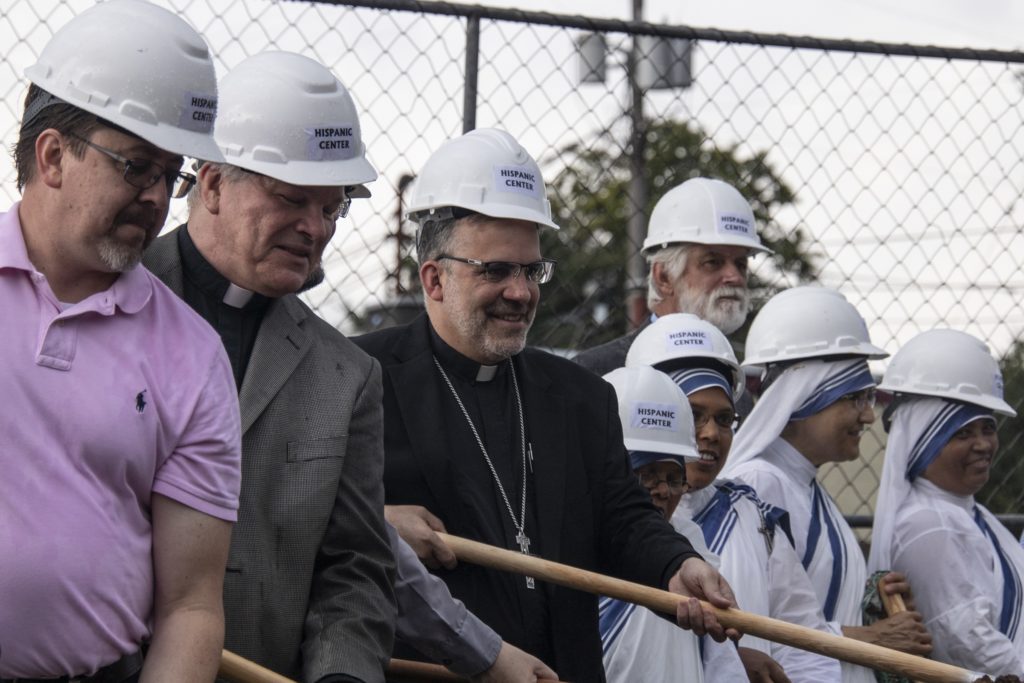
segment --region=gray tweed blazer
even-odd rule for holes
[[[383,681],[383,669],[391,653],[396,609],[392,587],[394,563],[383,521],[382,391],[380,365],[316,315],[294,295],[273,301],[260,327],[240,392],[243,439],[242,482],[238,523],[234,527],[224,589],[227,649],[295,680],[311,683],[330,673],[349,674],[369,683]],[[182,265],[175,232],[157,239],[145,255],[144,264],[179,296],[183,294]]]

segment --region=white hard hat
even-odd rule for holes
[[[662,454],[696,460],[698,456],[695,437],[693,416],[687,398],[669,376],[649,366],[636,366],[615,369],[603,378],[614,386],[618,400],[618,408],[627,450]]]
[[[557,229],[557,225],[552,222],[550,204],[546,197],[544,181],[539,166],[526,150],[507,132],[495,129],[478,129],[444,142],[427,160],[412,187],[407,216],[418,223],[433,218],[451,217],[453,209],[462,209],[495,218],[518,219]]]
[[[1016,416],[1016,411],[1003,399],[1003,381],[999,366],[984,342],[964,332],[948,329],[935,329],[918,334],[899,349],[892,359],[878,388],[889,392],[921,395],[951,399],[980,406],[1008,416]]]
[[[366,159],[357,112],[352,98],[345,87],[327,67],[312,59],[295,53],[272,51],[254,55],[239,63],[220,81],[220,105],[214,135],[227,163],[295,185],[308,186],[344,186],[360,188],[349,196],[370,196],[363,184],[377,179],[377,172]]]
[[[733,400],[737,400],[743,391],[745,377],[727,338],[717,327],[695,315],[684,313],[674,313],[661,316],[637,335],[626,354],[625,367],[651,365],[665,371],[675,369],[676,365],[671,361],[684,361],[692,359],[717,361],[728,369],[732,386]]]
[[[782,291],[771,298],[760,310],[750,326],[746,342],[745,366],[762,366],[772,363],[835,356],[860,356],[868,358],[884,358],[890,354],[871,343],[866,323],[854,306],[838,291],[822,287],[804,286]]]
[[[673,244],[688,243],[737,246],[768,253],[773,252],[763,245],[757,233],[755,217],[749,204],[735,188],[720,180],[705,178],[693,178],[670,190],[659,199],[650,216],[647,236],[641,249],[645,254]]]
[[[68,103],[112,123],[169,152],[204,159],[220,159],[212,134],[217,104],[216,74],[210,52],[203,38],[179,16],[143,0],[108,0],[81,13],[56,32],[44,48],[37,62],[25,71],[28,79],[42,89]]]

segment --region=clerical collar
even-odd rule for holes
[[[465,380],[472,383],[481,382],[491,382],[508,365],[504,362],[497,365],[484,365],[468,358],[450,346],[437,334],[432,325],[429,325],[431,346],[434,353],[446,369]]]
[[[186,225],[178,229],[178,243],[184,267],[189,276],[190,281],[203,292],[203,294],[230,307],[245,310],[257,310],[265,308],[271,302],[270,298],[240,287],[230,282],[213,267],[198,250],[190,236]]]

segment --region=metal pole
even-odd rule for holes
[[[408,186],[416,177],[410,174],[403,174],[399,179],[397,185],[397,202],[395,218],[396,222],[396,230],[395,234],[396,244],[396,257],[394,273],[394,292],[397,297],[405,292],[402,282],[402,267],[404,256],[404,248],[407,238],[403,230],[404,222],[404,194]],[[417,282],[414,277],[411,282]],[[415,284],[410,288],[415,290]]]
[[[646,231],[646,210],[648,195],[644,154],[645,148],[644,94],[637,80],[640,56],[638,38],[634,34],[627,61],[627,74],[631,95],[630,118],[630,179],[628,193],[629,212],[628,231],[630,254],[627,266],[627,319],[630,330],[641,325],[647,311],[644,290],[646,275],[646,263],[640,251]],[[643,0],[633,0],[633,21],[642,20]]]
[[[463,134],[468,133],[476,128],[476,116],[479,58],[480,16],[474,13],[467,16],[466,55],[465,66],[463,116]]]

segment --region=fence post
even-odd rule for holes
[[[477,92],[479,65],[479,52],[480,18],[479,14],[474,13],[467,16],[465,69],[464,84],[463,119],[463,135],[475,129],[476,123]]]

